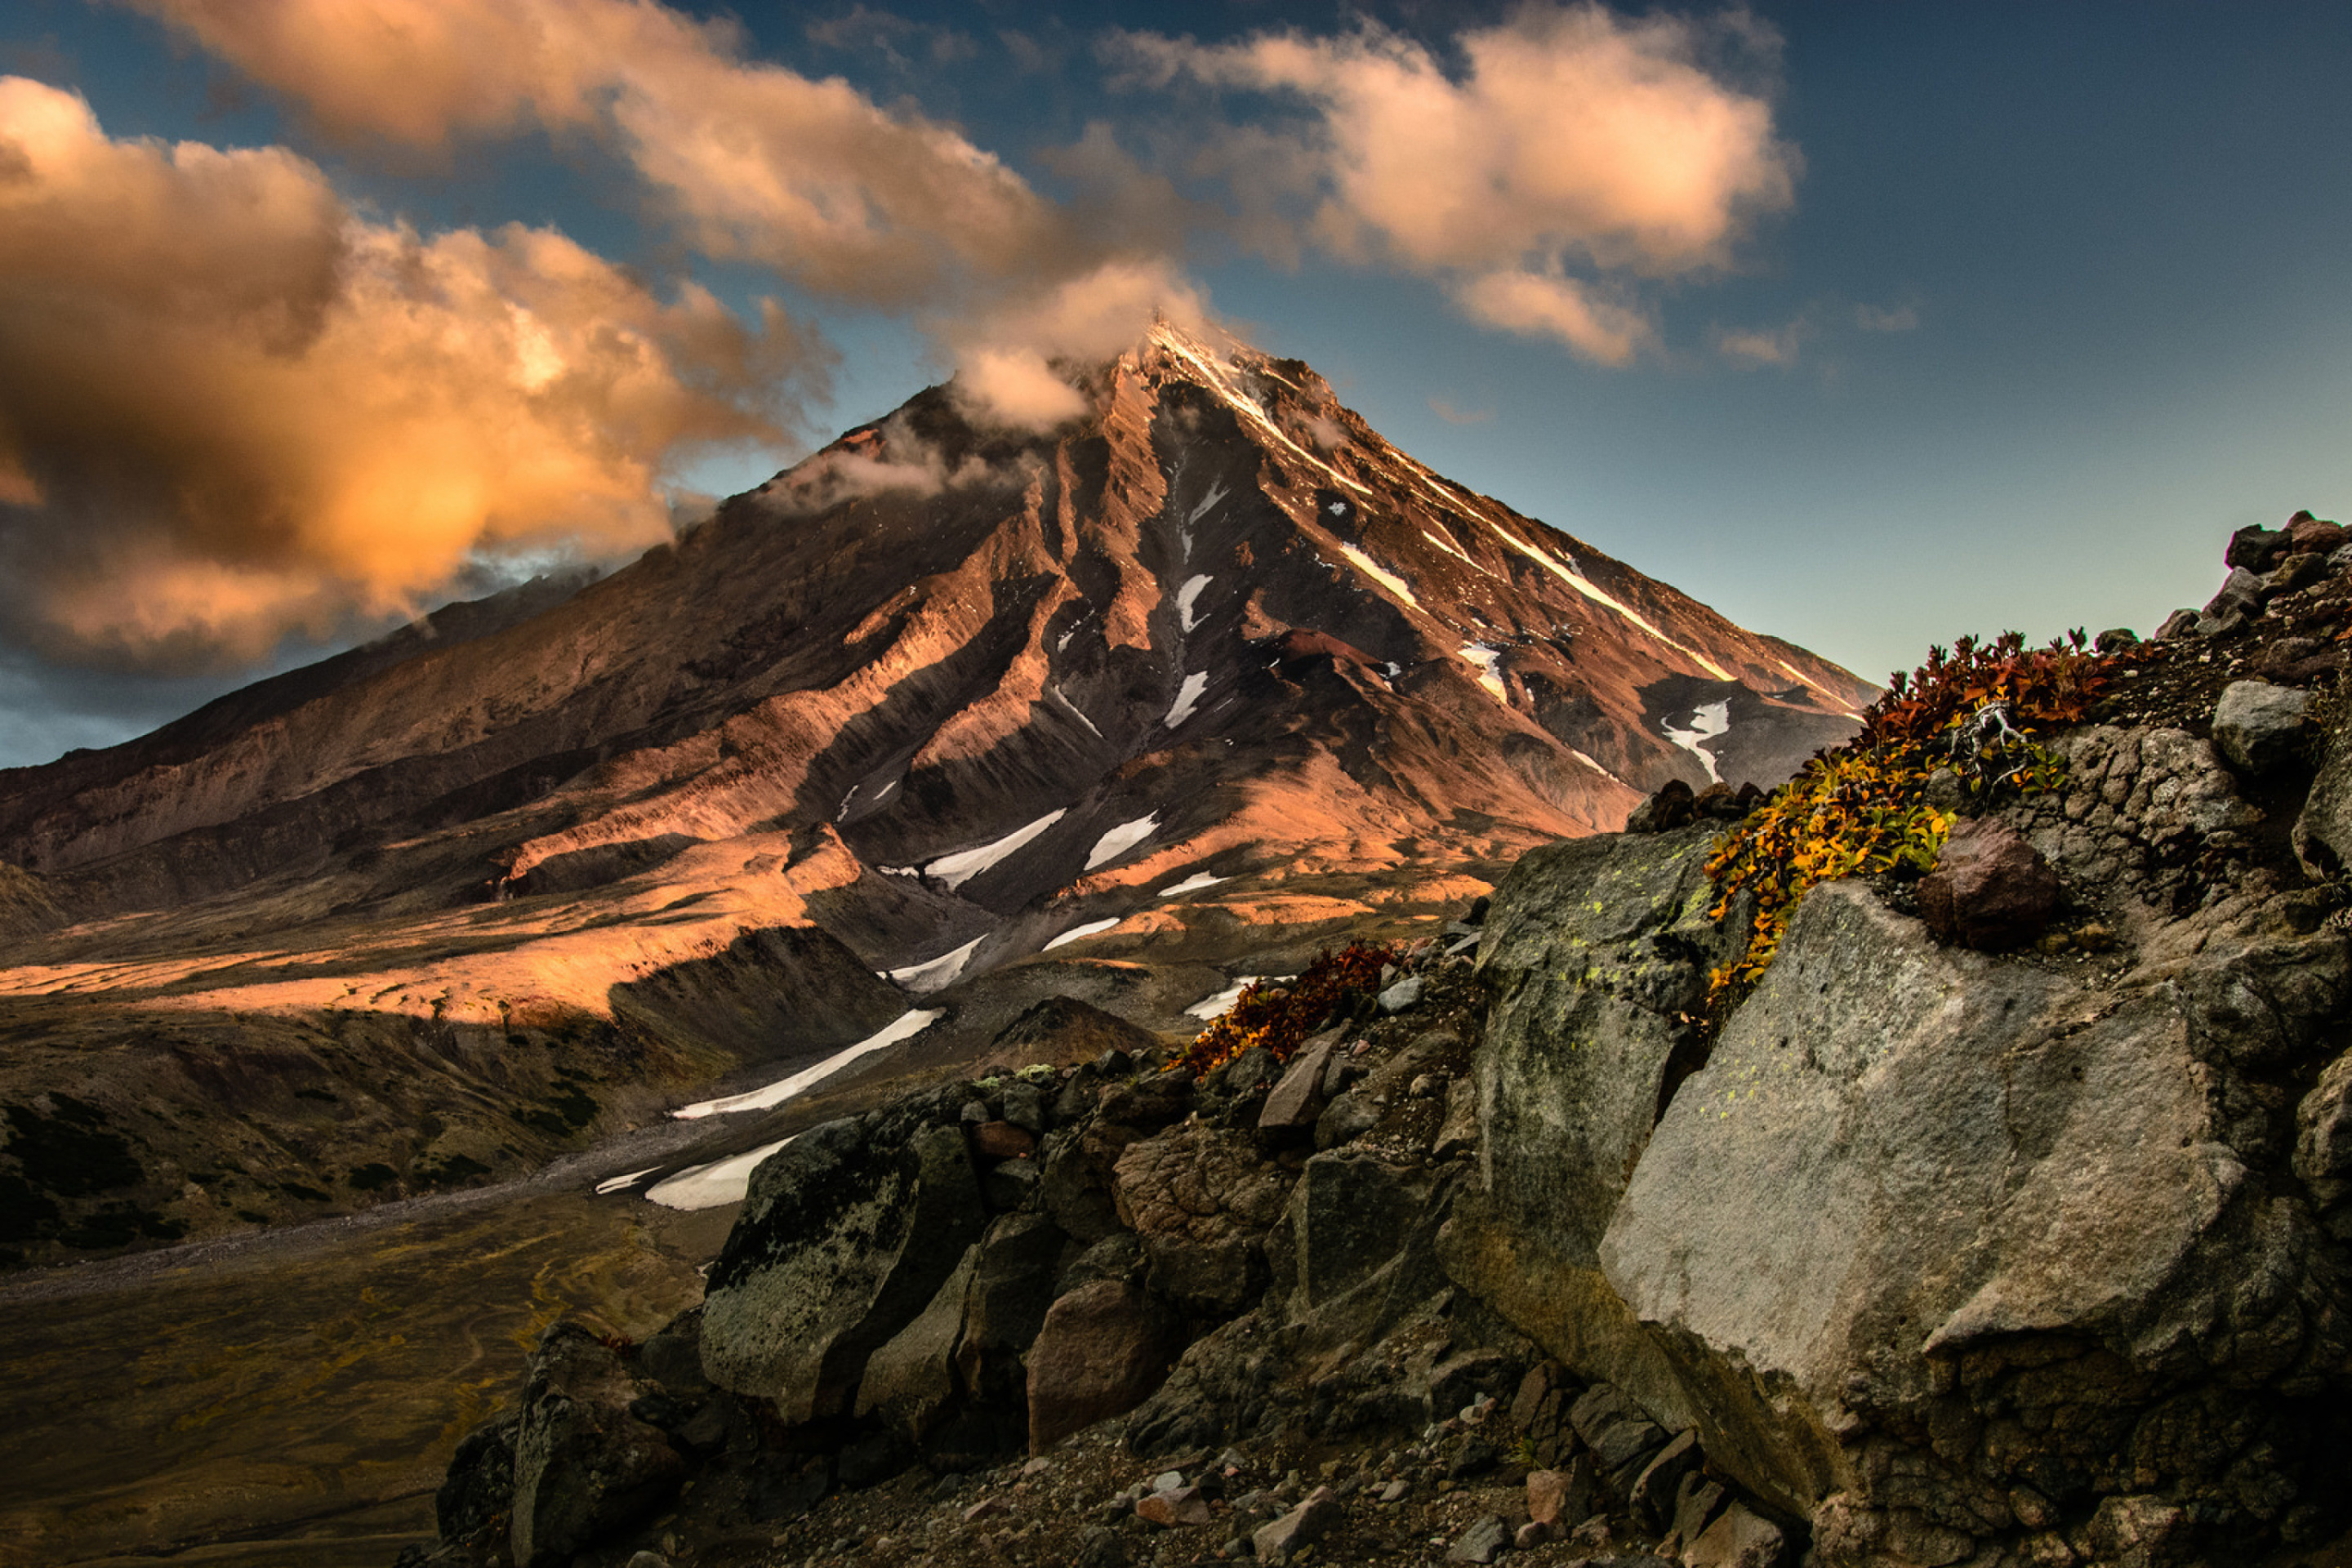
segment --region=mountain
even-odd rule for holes
[[[1533,844],[1612,829],[1661,783],[1769,784],[1853,729],[1872,687],[1425,468],[1381,438],[1307,366],[1160,325],[1135,350],[1079,377],[1091,411],[1043,436],[975,423],[951,386],[925,391],[610,576],[533,584],[228,697],[138,742],[0,774],[0,858],[25,870],[0,983],[0,1098],[54,1132],[115,1140],[136,1180],[31,1186],[60,1217],[9,1237],[160,1236],[317,1201],[338,1205],[524,1167],[735,1069],[839,1049],[936,992],[943,1018],[923,1049],[974,1052],[1039,998],[1067,994],[1165,1032],[1278,927],[1290,948],[1438,919]],[[235,1171],[171,1106],[223,1108],[253,1135]]]

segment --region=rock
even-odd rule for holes
[[[956,1359],[966,1386],[977,1388],[984,1383],[982,1369],[989,1357],[1014,1358],[1035,1340],[1055,1296],[1055,1272],[1066,1237],[1049,1218],[1034,1214],[1003,1215],[992,1224],[979,1248],[979,1257],[964,1302],[964,1317]]]
[[[1686,1397],[1662,1353],[1602,1279],[1596,1251],[1629,1173],[1636,1168],[1662,1110],[1705,1056],[1705,1044],[1690,1023],[1706,998],[1707,968],[1731,957],[1726,931],[1707,917],[1714,892],[1703,870],[1716,833],[1706,826],[1646,837],[1607,836],[1546,846],[1523,855],[1494,891],[1478,971],[1495,1001],[1473,1064],[1482,1120],[1475,1187],[1463,1194],[1440,1244],[1446,1272],[1459,1287],[1483,1299],[1580,1377],[1637,1391],[1642,1407],[1676,1429],[1693,1423]]]
[[[2352,862],[2352,728],[2339,724],[2326,737],[2325,754],[2292,831],[2292,846],[2303,869],[2314,880],[2332,879]]]
[[[1381,1013],[1391,1016],[1404,1012],[1419,1005],[1426,984],[1421,975],[1409,975],[1378,993],[1378,1005]]]
[[[2093,647],[2095,651],[2104,654],[2120,653],[2139,645],[2140,639],[2132,628],[2118,627],[2102,631],[2093,638]]]
[[[2253,679],[2231,682],[2217,702],[2212,718],[2212,741],[2226,759],[2248,774],[2260,775],[2302,755],[2310,729],[2308,693]]]
[[[1035,1136],[1027,1130],[1008,1121],[986,1121],[972,1128],[972,1147],[977,1153],[991,1159],[1024,1159],[1034,1152],[1036,1145]]]
[[[2224,619],[2233,616],[2250,618],[2258,614],[2267,596],[2265,585],[2254,574],[2243,568],[2233,568],[2221,588],[2205,607],[2205,616]]]
[[[1541,1469],[1529,1472],[1526,1482],[1528,1510],[1531,1519],[1565,1531],[1582,1522],[1594,1511],[1591,1468],[1580,1465],[1568,1469]]]
[[[869,1140],[854,1122],[834,1122],[803,1133],[754,1171],[745,1205],[708,1279],[700,1344],[705,1373],[722,1388],[773,1399],[783,1420],[798,1422],[842,1411],[864,1373],[866,1359],[924,1310],[980,1233],[984,1214],[962,1133],[953,1125],[925,1125],[894,1146]]]
[[[1027,1360],[1030,1452],[1041,1453],[1069,1434],[1135,1408],[1164,1378],[1171,1357],[1170,1323],[1160,1305],[1131,1285],[1099,1279],[1077,1288],[1053,1302]]]
[[[2299,511],[2289,522],[2285,531],[2293,551],[2299,552],[2314,552],[2325,556],[2343,548],[2347,542],[2347,532],[2340,524],[2316,518],[2307,511]]]
[[[1095,1244],[1123,1229],[1110,1192],[1110,1177],[1120,1152],[1143,1135],[1133,1129],[1098,1121],[1083,1129],[1066,1128],[1049,1136],[1040,1165],[1037,1199],[1059,1227],[1082,1243]]]
[[[1686,1548],[1684,1557],[1685,1568],[1780,1568],[1786,1554],[1786,1543],[1778,1526],[1735,1501]]]
[[[2263,577],[2263,586],[2269,595],[2273,596],[2296,591],[2325,577],[2328,571],[2326,556],[2321,552],[2306,552],[2289,556]]]
[[[1477,1084],[1475,1079],[1464,1078],[1454,1081],[1449,1088],[1446,1114],[1441,1125],[1432,1150],[1433,1157],[1442,1160],[1474,1152],[1478,1141],[1479,1128]]]
[[[1287,1132],[1312,1129],[1320,1109],[1320,1083],[1336,1043],[1336,1037],[1317,1038],[1294,1056],[1283,1076],[1266,1098],[1257,1123],[1261,1131]]]
[[[1047,1114],[1044,1087],[1027,1078],[1017,1078],[1003,1089],[1002,1100],[1004,1121],[1036,1139],[1046,1131]]]
[[[1704,1459],[1694,1431],[1686,1430],[1675,1436],[1641,1471],[1629,1489],[1629,1508],[1634,1520],[1654,1533],[1662,1533],[1673,1527],[1683,1482],[1698,1469]]]
[[[1693,1401],[1707,1459],[1779,1514],[1803,1518],[1856,1471],[1837,1413],[1870,1410],[1871,1431],[1972,1433],[1936,1450],[1884,1435],[1867,1505],[1890,1519],[1916,1515],[1922,1498],[1985,1535],[2011,1528],[2007,1489],[2126,1462],[2116,1445],[2164,1405],[2170,1379],[2230,1375],[2244,1420],[2298,1423],[2290,1396],[2258,1383],[2283,1374],[2307,1330],[2298,1293],[2317,1290],[2306,1226],[2263,1194],[2222,1131],[2219,1065],[2294,1047],[2344,1006],[2341,944],[2249,948],[2205,935],[2155,982],[2111,986],[2099,976],[1944,948],[1857,884],[1830,882],[1808,893],[1760,985],[1727,1023],[1708,1062],[1668,1107],[1614,1214],[1600,1251],[1606,1279],[1706,1398]],[[2042,1439],[2011,1447],[1967,1412],[2022,1367],[2032,1367]],[[2183,1436],[2179,1462],[2225,1468],[2226,1439]],[[2247,1461],[2286,1496],[2300,1485],[2287,1471]]]
[[[1696,1470],[1685,1475],[1678,1486],[1670,1528],[1673,1534],[1685,1543],[1695,1542],[1721,1510],[1727,1500],[1727,1495],[1722,1487]]]
[[[624,1568],[670,1568],[669,1559],[651,1551],[639,1551],[630,1555]]]
[[[1652,834],[1666,832],[1689,825],[1697,816],[1694,794],[1689,784],[1680,779],[1670,779],[1654,794],[1635,807],[1625,822],[1622,831],[1631,834]]]
[[[1445,1556],[1445,1562],[1488,1564],[1496,1561],[1512,1544],[1512,1531],[1500,1516],[1489,1514],[1479,1517],[1453,1542]]]
[[[1148,1522],[1165,1528],[1202,1526],[1215,1522],[1217,1516],[1208,1499],[1199,1486],[1181,1486],[1151,1492],[1138,1500],[1134,1512]]]
[[[1667,1435],[1622,1391],[1604,1383],[1590,1389],[1570,1407],[1569,1421],[1591,1452],[1595,1463],[1619,1496],[1626,1494],[1649,1460],[1668,1444]]]
[[[542,1568],[565,1563],[592,1541],[632,1528],[665,1505],[687,1475],[684,1460],[660,1431],[628,1414],[630,1405],[652,1390],[634,1378],[616,1354],[577,1323],[561,1322],[543,1334],[530,1362],[515,1444],[510,1542],[518,1568]]]
[[[2200,619],[2199,612],[2186,607],[2172,612],[2161,624],[2155,635],[2155,640],[2165,641],[2187,637],[2194,634]]]
[[[1349,1092],[1331,1100],[1316,1122],[1315,1142],[1318,1151],[1328,1150],[1352,1142],[1376,1127],[1381,1112],[1367,1095]]]
[[[491,1525],[511,1514],[515,1477],[515,1440],[520,1418],[510,1415],[479,1426],[461,1439],[434,1500],[437,1532],[442,1541],[472,1544],[488,1538]]]
[[[1291,1181],[1280,1168],[1260,1159],[1251,1138],[1194,1120],[1129,1146],[1114,1168],[1113,1193],[1119,1217],[1141,1237],[1155,1289],[1187,1310],[1214,1315],[1239,1311],[1265,1283],[1260,1237],[1281,1217]]]
[[[2275,531],[2251,524],[2234,531],[2224,550],[2224,563],[2229,568],[2257,572],[2266,570],[2273,557],[2291,543],[2289,531],[2283,530]]]
[[[1378,1494],[1378,1500],[1384,1504],[1392,1504],[1402,1501],[1411,1493],[1412,1484],[1407,1479],[1398,1478],[1388,1482]]]
[[[1963,821],[1950,835],[1934,869],[1916,884],[1920,914],[1940,937],[1979,950],[1995,951],[2021,945],[2039,933],[2057,906],[2059,879],[2043,857],[1999,817],[1989,816]]]
[[[1518,1527],[1513,1536],[1512,1543],[1515,1550],[1524,1552],[1532,1550],[1549,1542],[1554,1534],[1551,1525],[1530,1520]]]
[[[966,1302],[982,1250],[976,1245],[967,1249],[955,1271],[944,1281],[922,1313],[869,1357],[856,1394],[855,1412],[858,1416],[877,1415],[911,1440],[919,1442],[937,1426],[958,1390],[954,1361],[966,1313]]]
[[[1339,1523],[1345,1512],[1332,1488],[1318,1487],[1305,1500],[1276,1520],[1255,1530],[1251,1537],[1256,1559],[1270,1567],[1285,1563],[1300,1548],[1320,1540]]]

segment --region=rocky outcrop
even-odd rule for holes
[[[1664,797],[1643,832],[1554,846],[1522,857],[1471,923],[1339,1006],[1284,1063],[1258,1046],[1192,1080],[1112,1053],[1090,1068],[953,1087],[804,1140],[762,1168],[703,1316],[702,1365],[737,1392],[761,1391],[778,1323],[803,1336],[829,1396],[787,1392],[792,1443],[888,1455],[947,1478],[1002,1455],[963,1522],[1023,1515],[1023,1488],[1067,1466],[1106,1496],[1089,1526],[1007,1525],[969,1553],[926,1532],[919,1560],[958,1563],[1026,1545],[1108,1565],[1163,1531],[1166,1557],[1501,1560],[1507,1552],[1684,1568],[2179,1568],[2243,1562],[2344,1528],[2352,1423],[2352,956],[2334,863],[2318,860],[2352,731],[2304,732],[2331,705],[2243,690],[2249,633],[2340,613],[2311,599],[2336,579],[2275,563],[2248,574],[2202,658],[2111,638],[2151,675],[2109,700],[2108,719],[2050,738],[2036,786],[1948,790],[1961,820],[1935,871],[1812,887],[1745,996],[1710,995],[1746,911],[1718,924],[1705,866],[1717,832]],[[996,1218],[935,1233],[928,1271],[893,1287],[932,1165],[944,1194],[987,1159],[1043,1165],[1034,1182],[979,1181]],[[494,1506],[490,1472],[529,1438],[509,1422],[468,1441],[476,1479],[453,1483],[453,1519]],[[811,1500],[810,1542],[866,1505]],[[718,1306],[765,1270],[767,1306]]]

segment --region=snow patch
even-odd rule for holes
[[[649,1201],[678,1210],[696,1211],[743,1201],[747,1194],[750,1177],[759,1164],[793,1141],[796,1134],[721,1161],[683,1170],[648,1189],[645,1195]]]
[[[1721,782],[1716,759],[1700,745],[1702,741],[1727,733],[1729,728],[1728,700],[1701,706],[1694,710],[1691,728],[1681,731],[1661,721],[1663,732],[1673,743],[1688,751],[1701,761],[1711,782]]]
[[[1444,552],[1481,572],[1491,576],[1495,574],[1491,569],[1485,566],[1469,556],[1451,540],[1432,530],[1424,528],[1421,531],[1425,538]]]
[[[1119,924],[1122,917],[1112,917],[1078,924],[1058,934],[1047,942],[1040,951],[1045,952],[1109,930]]]
[[[1407,582],[1380,566],[1363,551],[1354,545],[1341,544],[1339,550],[1359,569],[1386,588],[1395,596],[1418,609],[1423,607]]]
[[[1369,497],[1373,493],[1366,485],[1342,473],[1299,446],[1267,415],[1258,400],[1232,386],[1223,370],[1172,333],[1155,328],[1152,337],[1169,350],[1192,363],[1207,379],[1207,385],[1234,409],[1305,461],[1330,475],[1335,480]]]
[[[1159,889],[1157,896],[1165,899],[1200,890],[1217,885],[1230,879],[1200,872],[1180,881]]]
[[[1237,1003],[1244,990],[1264,977],[1245,975],[1237,978],[1229,987],[1210,995],[1184,1010],[1187,1016],[1205,1020],[1213,1020],[1231,1010]]]
[[[1580,595],[1610,609],[1654,639],[1689,658],[1720,679],[1732,681],[1735,678],[1713,660],[1671,637],[1635,611],[1572,570],[1572,563],[1567,567],[1489,520],[1489,526],[1504,542],[1553,574]]]
[[[918,1035],[944,1015],[944,1010],[910,1010],[879,1031],[808,1068],[763,1087],[737,1095],[688,1105],[672,1111],[672,1119],[691,1120],[718,1115],[771,1109],[815,1086],[860,1058]]]
[[[1105,738],[1091,720],[1055,685],[1048,688],[1051,694],[1075,717],[1099,739]]]
[[[941,879],[950,890],[956,889],[1034,840],[1066,815],[1066,809],[1062,807],[996,840],[935,859],[924,868],[928,875]]]
[[[1188,633],[1195,629],[1199,623],[1194,612],[1194,607],[1201,593],[1214,580],[1210,574],[1196,574],[1186,581],[1180,589],[1177,601],[1181,628]]]
[[[1488,691],[1501,705],[1509,708],[1508,694],[1500,675],[1501,652],[1482,644],[1474,642],[1464,645],[1460,651],[1460,657],[1482,671],[1476,679],[1478,684]]]
[[[1188,528],[1196,523],[1229,494],[1220,482],[1213,481],[1206,497],[1194,506],[1187,515],[1185,521]]]
[[[986,939],[985,935],[929,961],[883,973],[883,976],[910,991],[923,994],[942,989],[956,979],[976,948]]]
[[[1192,716],[1200,700],[1204,694],[1209,677],[1206,671],[1186,675],[1176,699],[1163,722],[1170,729],[1180,727]]]
[[[1570,748],[1571,755],[1589,767],[1615,782],[1622,784],[1624,781],[1588,754],[1573,748]]]
[[[1121,824],[1106,832],[1097,842],[1085,862],[1084,869],[1090,871],[1121,856],[1151,836],[1158,828],[1157,812],[1146,816]]]
[[[655,1166],[621,1175],[617,1175],[598,1183],[593,1189],[596,1194],[603,1195],[627,1189],[659,1167]]]

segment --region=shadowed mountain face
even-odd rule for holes
[[[727,505],[698,531],[596,583],[539,584],[229,698],[137,742],[0,776],[0,858],[35,873],[0,1006],[136,1013],[147,1033],[230,1017],[406,1019],[425,1029],[600,1040],[657,1087],[839,1044],[891,1011],[858,977],[888,971],[902,994],[948,990],[951,1026],[991,1030],[1057,990],[1168,1029],[1278,921],[1292,937],[1408,921],[1480,891],[1499,861],[1538,841],[1611,829],[1664,780],[1771,784],[1850,729],[1871,688],[1798,647],[1745,631],[1674,590],[1427,469],[1379,437],[1309,368],[1161,329],[1087,381],[1094,413],[1048,436],[978,428],[937,388]],[[661,1016],[617,1001],[671,973],[731,973],[786,949],[814,982],[800,1028],[723,987]],[[62,1089],[102,1103],[90,1052],[58,1047],[40,1072],[13,1059],[7,1098]],[[469,1159],[530,1158],[528,1141],[491,1139]],[[779,928],[806,934],[745,957],[745,935]]]

